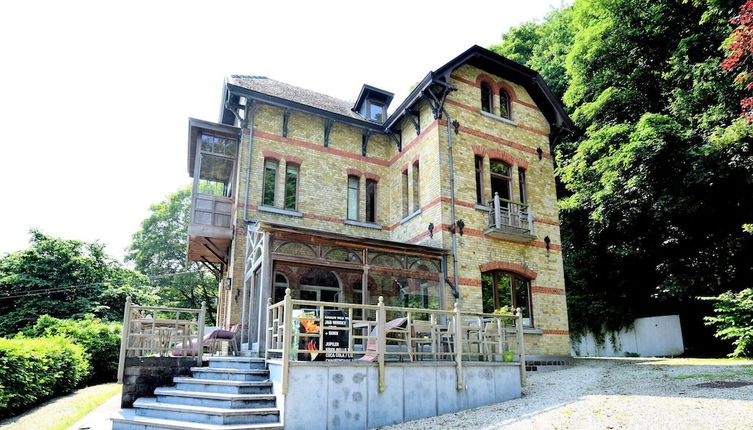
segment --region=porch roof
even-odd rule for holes
[[[451,252],[447,248],[410,244],[401,242],[377,239],[360,236],[353,236],[337,233],[301,227],[293,225],[277,223],[273,223],[265,221],[259,221],[255,224],[260,231],[284,231],[341,241],[349,242],[348,246],[360,248],[375,247],[388,248],[395,251],[409,251],[425,254],[432,254],[438,256]]]

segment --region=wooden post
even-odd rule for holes
[[[379,296],[378,300],[377,321],[377,344],[378,366],[378,372],[379,384],[378,389],[380,393],[385,391],[385,383],[384,366],[386,347],[386,315],[384,307],[383,296]]]
[[[198,347],[197,354],[197,366],[201,367],[203,356],[203,341],[205,325],[206,307],[206,302],[202,301],[198,319],[198,323],[197,346]]]
[[[462,367],[462,340],[462,323],[460,309],[460,303],[457,299],[454,306],[455,332],[455,357],[456,365],[457,387],[458,391],[462,390],[463,386]]]
[[[291,289],[286,287],[283,308],[283,334],[282,357],[282,393],[283,395],[287,394],[290,352],[291,344],[292,316]]]
[[[496,191],[493,199],[494,205],[493,209],[494,211],[495,228],[500,229],[501,227],[501,210],[499,194]]]
[[[127,296],[124,310],[123,327],[122,325],[121,341],[117,377],[117,381],[119,384],[123,384],[124,367],[127,350],[127,346],[129,338],[130,332],[131,308],[131,300],[130,296]]]
[[[272,304],[272,298],[268,296],[267,303],[267,313],[268,317],[267,322],[268,327],[265,329],[269,332],[267,334],[268,336],[266,340],[265,361],[269,359],[269,350],[273,348],[272,341],[275,334],[275,330],[274,323],[275,320],[274,315],[274,310],[270,309],[270,307]]]
[[[518,306],[516,313],[516,331],[518,343],[519,358],[520,364],[520,375],[521,385],[526,385],[526,372],[525,361],[524,338],[523,332],[522,313],[522,309]]]

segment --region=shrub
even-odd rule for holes
[[[717,325],[715,336],[726,340],[733,339],[734,351],[728,356],[735,357],[749,356],[753,355],[753,289],[749,288],[736,293],[726,292],[716,297],[707,297],[703,299],[715,301],[714,306],[715,316],[704,317],[707,325]]]
[[[77,387],[90,370],[82,347],[72,343],[64,337],[48,337],[44,338],[28,339],[23,338],[11,339],[0,338],[0,418],[6,417],[26,409],[35,404],[50,397],[68,392]]]
[[[63,336],[82,346],[92,367],[92,372],[86,380],[88,382],[103,382],[114,381],[116,377],[119,355],[120,341],[122,324],[114,322],[110,322],[96,318],[89,314],[82,320],[72,320],[60,319],[44,315],[38,318],[37,323],[32,327],[23,331],[23,335],[27,337]]]

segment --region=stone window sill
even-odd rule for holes
[[[343,224],[354,226],[373,229],[380,230],[382,229],[382,226],[374,223],[366,222],[361,222],[359,221],[346,219]]]
[[[481,110],[480,113],[485,116],[492,118],[511,125],[516,126],[517,126],[517,123],[507,118],[506,118]]]
[[[491,209],[489,206],[483,205],[477,203],[476,205],[475,203],[475,209],[484,211],[488,212],[492,210]]]
[[[273,213],[277,214],[290,216],[302,218],[303,214],[297,211],[266,206],[259,206],[258,209],[259,211]]]
[[[416,211],[400,220],[400,225],[404,224],[417,216],[422,213],[422,210],[420,209],[416,210]]]
[[[538,328],[528,327],[524,327],[523,329],[523,333],[525,334],[538,335],[543,335],[543,330]]]

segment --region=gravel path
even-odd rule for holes
[[[602,429],[681,429],[685,430],[708,429],[732,430],[737,429],[753,429],[753,362],[722,362],[711,360],[677,359],[616,358],[612,359],[577,359],[574,366],[565,370],[543,373],[529,373],[528,386],[524,387],[522,398],[511,401],[382,428],[386,430],[441,429]]]

